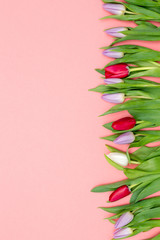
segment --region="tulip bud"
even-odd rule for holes
[[[113,28],[105,30],[105,32],[109,35],[114,37],[121,38],[125,37],[126,35],[121,32],[129,30],[125,27],[115,27],[117,28]]]
[[[112,202],[116,201],[125,197],[128,196],[131,192],[127,185],[124,185],[120,187],[113,192],[112,193],[109,198],[109,201]]]
[[[109,48],[111,49],[104,50],[103,53],[104,55],[112,58],[121,58],[125,55],[124,54],[123,52],[114,51],[112,50],[117,48]]]
[[[117,221],[115,225],[116,230],[117,229],[122,227],[128,224],[133,220],[134,216],[131,212],[127,212],[123,214],[122,214],[118,220]]]
[[[134,231],[130,228],[121,228],[123,229],[118,229],[120,230],[115,231],[114,235],[114,239],[123,238],[124,238],[132,234],[133,232]]]
[[[129,68],[127,64],[125,63],[119,63],[121,64],[110,65],[112,66],[107,66],[105,69],[105,77],[108,78],[124,78],[128,76],[129,74]]]
[[[127,130],[131,129],[135,126],[136,122],[137,121],[133,118],[129,117],[125,117],[125,118],[120,119],[112,123],[112,128],[115,130]]]
[[[124,133],[117,137],[113,142],[116,144],[128,144],[134,142],[135,138],[134,134],[132,133],[134,132],[127,132],[125,133]]]
[[[104,94],[102,95],[102,99],[108,102],[113,103],[120,103],[124,102],[125,97],[124,93],[116,93],[112,94]]]
[[[104,79],[104,82],[107,84],[113,84],[125,82],[121,79],[119,78],[106,78],[108,79]]]
[[[109,153],[107,156],[114,162],[120,165],[120,166],[124,166],[124,167],[128,165],[128,159],[126,155],[127,154],[116,152],[111,152],[113,153]]]
[[[111,13],[116,15],[120,15],[124,14],[125,10],[126,10],[124,5],[120,4],[119,4],[105,3],[107,4],[103,4],[103,6],[104,10],[105,10]]]

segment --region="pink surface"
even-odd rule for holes
[[[112,105],[102,101],[99,94],[88,92],[87,89],[95,86],[102,82],[98,73],[94,71],[94,67],[102,67],[109,59],[102,56],[99,47],[109,44],[112,40],[103,33],[103,29],[114,26],[124,26],[128,23],[111,20],[101,22],[98,19],[106,14],[102,9],[100,1],[85,1],[27,0],[23,1],[19,0],[0,0],[0,7],[1,11],[0,18],[0,110],[1,114],[0,123],[0,187],[1,191],[0,204],[0,239],[5,240],[97,240],[112,239],[113,225],[102,219],[108,215],[96,208],[100,206],[104,206],[109,194],[99,194],[89,193],[92,187],[98,184],[124,179],[124,175],[107,164],[103,155],[106,151],[105,142],[98,138],[108,133],[101,125],[113,119],[119,118],[121,114],[100,118],[96,117]],[[160,44],[151,44],[155,49],[159,49]],[[119,203],[127,202],[127,198]],[[142,235],[148,238],[148,233]],[[151,230],[151,236],[155,232]],[[145,46],[150,45],[145,42]],[[138,239],[142,239],[141,235]]]

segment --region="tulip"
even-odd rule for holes
[[[112,66],[107,66],[105,69],[105,77],[108,78],[124,78],[128,76],[129,74],[129,68],[127,64],[125,63],[119,63],[121,64],[110,65]]]
[[[117,221],[115,225],[116,230],[117,229],[122,227],[128,224],[133,220],[134,216],[131,212],[127,212],[123,214],[122,214],[118,220]]]
[[[107,84],[112,84],[121,83],[124,81],[122,79],[118,78],[106,78],[108,79],[104,79],[104,82]]]
[[[105,3],[107,4],[103,4],[103,6],[104,10],[105,10],[113,14],[118,15],[123,15],[125,11],[126,10],[124,5],[120,4]]]
[[[124,238],[132,234],[133,232],[133,230],[131,228],[127,227],[128,228],[123,228],[116,231],[115,231],[114,235],[114,239],[123,238]]]
[[[120,103],[124,102],[125,97],[124,93],[116,93],[112,94],[104,94],[102,95],[102,99],[108,102],[113,103]]]
[[[123,54],[125,53],[116,51],[113,50],[117,48],[109,48],[111,49],[104,50],[103,53],[104,55],[112,58],[121,58],[125,55]]]
[[[127,130],[131,129],[135,126],[136,122],[137,121],[133,118],[129,117],[125,117],[125,118],[120,119],[112,123],[112,128],[115,130]]]
[[[127,185],[124,185],[120,187],[113,192],[112,193],[109,198],[109,202],[113,202],[123,198],[129,195],[131,192]]]
[[[125,27],[118,27],[114,28],[111,28],[104,31],[109,35],[114,37],[121,38],[125,37],[126,35],[121,32],[129,30]]]
[[[113,153],[109,153],[107,156],[114,162],[120,165],[120,166],[124,166],[124,167],[128,165],[128,159],[126,155],[127,154],[116,152],[111,152]]]
[[[117,137],[113,142],[116,144],[128,144],[134,142],[135,138],[134,134],[132,133],[134,132],[127,132],[125,133],[124,133]]]

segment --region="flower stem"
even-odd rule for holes
[[[144,99],[153,99],[151,97],[139,96],[131,96],[129,95],[125,98],[129,98],[133,99],[131,98]]]
[[[143,121],[136,121],[136,124],[139,124],[145,122]]]
[[[138,163],[140,162],[136,161],[131,160],[131,163],[134,164],[140,164]]]
[[[145,70],[154,69],[156,67],[137,67],[139,68],[134,68],[130,69],[130,72],[136,71]]]
[[[132,15],[137,15],[137,13],[129,11],[126,10],[125,13],[134,14]]]

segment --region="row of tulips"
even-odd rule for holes
[[[112,18],[122,20],[135,21],[136,27],[117,27],[104,30],[107,34],[115,38],[111,45],[106,47],[102,47],[104,56],[115,59],[101,69],[96,69],[97,72],[103,75],[104,83],[89,91],[100,92],[104,101],[116,104],[100,116],[127,110],[131,115],[103,125],[107,129],[111,130],[114,134],[101,139],[112,141],[117,145],[129,144],[128,150],[125,152],[107,145],[106,146],[110,152],[105,157],[109,164],[125,174],[126,180],[121,181],[110,184],[106,184],[95,187],[90,191],[95,192],[111,192],[109,197],[108,202],[115,202],[130,195],[130,204],[113,207],[101,207],[102,210],[114,214],[107,218],[110,222],[114,224],[115,229],[113,239],[121,239],[128,238],[156,227],[160,227],[160,203],[160,197],[145,198],[156,192],[160,191],[160,146],[156,147],[146,147],[148,143],[160,141],[160,130],[142,130],[145,128],[152,128],[160,126],[160,84],[154,81],[143,79],[140,77],[160,77],[160,51],[153,50],[149,48],[137,45],[125,45],[115,46],[116,43],[122,42],[128,40],[134,40],[155,41],[160,40],[160,28],[148,21],[153,21],[160,22],[160,0],[124,0],[127,2],[118,2],[115,0],[104,0],[103,9],[112,14],[101,19],[107,19]],[[131,147],[139,147],[135,152],[129,153]],[[160,234],[149,239],[160,240]],[[129,165],[134,164],[132,168]]]

